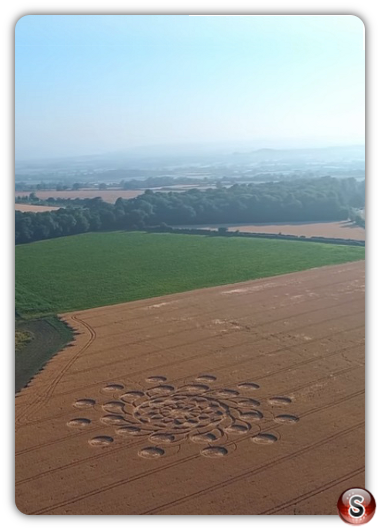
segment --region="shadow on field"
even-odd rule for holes
[[[16,394],[24,387],[28,385],[31,380],[39,371],[43,369],[47,361],[49,360],[72,340],[74,336],[73,330],[65,323],[54,316],[50,316],[33,320],[16,320],[15,330],[25,332],[32,337],[30,341],[22,345],[15,353],[15,390]]]

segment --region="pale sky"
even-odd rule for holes
[[[15,34],[16,78],[15,91],[16,159],[43,158],[104,153],[145,145],[232,142],[252,142],[252,147],[316,146],[364,143],[365,123],[365,75],[364,26],[359,18],[349,15],[318,16],[218,16],[154,15],[29,15],[18,20]]]

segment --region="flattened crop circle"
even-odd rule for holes
[[[153,427],[156,426],[161,428],[164,423],[166,429],[180,429],[186,431],[199,427],[203,427],[211,424],[216,425],[221,422],[225,415],[225,407],[215,399],[184,394],[178,394],[165,397],[161,396],[157,398],[153,397],[147,401],[145,401],[135,408],[134,413],[135,418],[140,422],[148,424]]]
[[[212,447],[207,447],[201,450],[201,454],[206,457],[215,458],[219,458],[227,455],[228,454],[228,450],[224,447],[219,447],[216,446]]]
[[[82,398],[84,399],[78,399],[74,404],[75,407],[80,408],[89,408],[94,407],[96,403],[95,400],[86,398]]]
[[[250,439],[254,442],[254,443],[266,445],[275,443],[278,439],[276,436],[270,433],[260,433]]]
[[[77,427],[82,428],[86,427],[91,424],[91,420],[87,418],[73,418],[75,419],[71,419],[67,424],[68,426],[73,427]]]
[[[89,444],[93,446],[107,446],[111,444],[114,441],[112,437],[108,436],[97,436],[89,440]]]
[[[141,449],[138,454],[142,457],[145,458],[158,458],[164,455],[166,453],[165,452],[162,448],[158,447],[148,447]]]

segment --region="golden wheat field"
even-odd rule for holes
[[[169,514],[175,515],[224,514],[335,514],[337,498],[349,486],[364,487],[364,265],[362,261],[258,280],[66,314],[61,317],[77,331],[74,343],[54,357],[16,399],[16,504],[26,514],[66,515]]]

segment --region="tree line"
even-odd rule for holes
[[[129,230],[168,225],[172,226],[189,225],[283,222],[337,221],[347,219],[351,210],[364,207],[365,195],[365,182],[352,179],[337,179],[329,177],[257,184],[236,184],[230,187],[221,187],[206,190],[192,189],[185,192],[155,192],[148,190],[143,194],[133,199],[119,199],[113,204],[106,203],[101,198],[91,199],[75,199],[75,208],[68,200],[66,207],[55,211],[34,213],[16,211],[16,222],[15,227],[16,243],[23,243],[92,231],[125,229]]]

